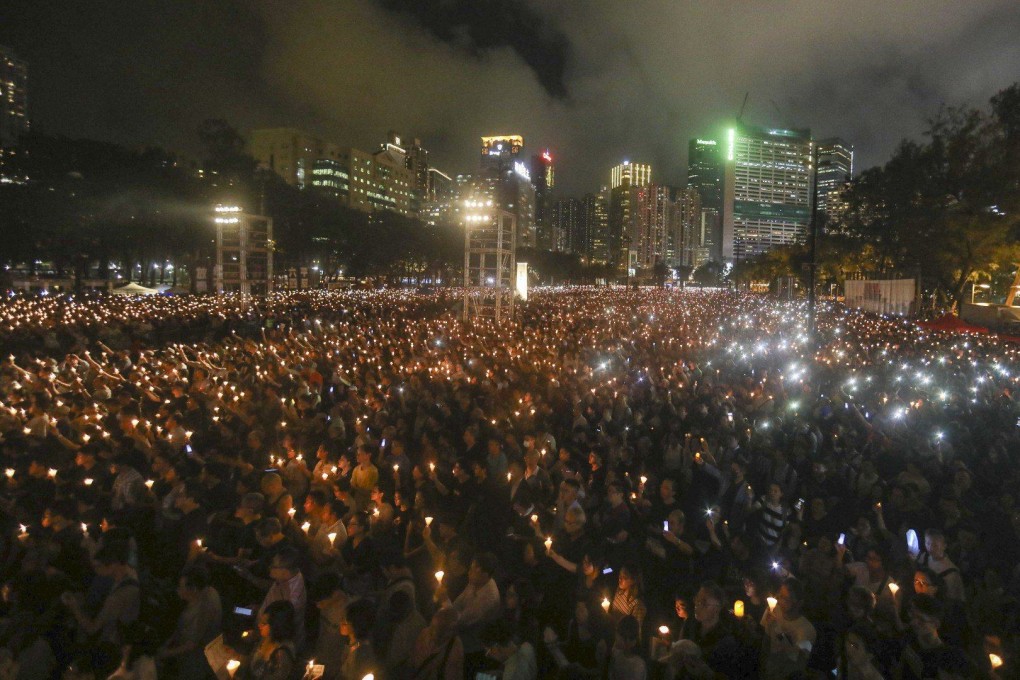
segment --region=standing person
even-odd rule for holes
[[[966,599],[962,577],[959,569],[946,553],[946,539],[944,534],[940,529],[930,528],[925,531],[925,551],[921,552],[916,560],[917,566],[931,569],[935,574],[941,578],[945,588],[944,597],[962,602]]]
[[[192,564],[184,569],[178,583],[177,594],[185,603],[185,610],[180,614],[174,633],[158,652],[157,658],[167,676],[186,678],[207,678],[212,672],[204,655],[204,647],[221,633],[222,607],[219,594],[210,584],[209,572],[202,565]]]
[[[348,638],[349,650],[342,666],[341,677],[345,680],[360,680],[370,673],[381,679],[383,669],[372,645],[371,636],[375,620],[375,605],[367,599],[355,599],[348,604],[340,628],[340,633]]]
[[[792,673],[804,671],[816,640],[816,632],[814,626],[801,614],[803,593],[803,585],[794,579],[787,579],[780,588],[777,599],[778,603],[776,609],[766,611],[761,622],[764,632],[762,668],[762,677],[768,680],[779,680],[787,678]]]
[[[699,647],[706,663],[713,671],[727,678],[747,677],[751,665],[743,654],[743,650],[738,642],[738,635],[732,619],[724,609],[725,596],[722,589],[714,582],[706,582],[701,585],[694,598],[694,621],[684,629],[684,638],[695,642]]]
[[[767,494],[759,503],[757,526],[757,537],[760,544],[766,551],[771,552],[777,547],[783,532],[790,518],[790,511],[783,503],[783,490],[779,483],[773,482],[769,484]]]
[[[235,676],[241,680],[291,680],[296,666],[296,656],[294,640],[295,624],[295,611],[290,602],[281,600],[272,603],[259,614],[258,621],[259,644],[251,655],[245,659]]]
[[[647,676],[647,668],[645,662],[638,653],[640,633],[640,626],[638,620],[632,616],[624,616],[617,624],[615,642],[610,654],[607,676],[609,680],[645,680]]]
[[[121,631],[124,626],[135,622],[140,614],[141,596],[140,586],[136,572],[128,563],[129,545],[122,541],[113,541],[99,549],[94,558],[97,565],[96,575],[112,580],[112,586],[102,603],[102,607],[95,617],[88,616],[79,600],[71,592],[66,592],[61,596],[61,600],[74,617],[80,631],[85,638],[96,638],[104,642],[121,643]]]
[[[298,566],[299,555],[296,548],[288,546],[275,555],[272,560],[270,568],[270,576],[272,583],[259,609],[260,616],[274,603],[280,601],[287,601],[292,605],[295,618],[292,636],[294,643],[299,647],[304,644],[304,627],[307,598],[306,588],[303,576]]]
[[[370,500],[372,490],[379,484],[379,470],[372,462],[372,453],[366,444],[358,445],[356,456],[358,465],[352,470],[350,482],[352,494],[356,500],[360,509],[367,506]]]
[[[530,642],[524,641],[519,642],[514,636],[512,626],[506,620],[497,620],[487,625],[482,632],[482,640],[485,647],[486,656],[498,662],[501,667],[501,679],[506,680],[538,680],[538,669],[536,651]]]
[[[458,617],[457,611],[451,607],[445,607],[436,611],[429,626],[419,634],[410,658],[411,676],[415,680],[462,680],[464,676],[464,647],[457,633]]]

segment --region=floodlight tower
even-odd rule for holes
[[[270,294],[273,290],[273,252],[274,248],[272,218],[245,213],[240,206],[219,205],[215,208],[216,244],[216,264],[214,272],[214,289],[217,293],[238,292],[245,296]]]
[[[472,197],[464,201],[465,249],[464,253],[463,310],[463,320],[491,319],[498,325],[513,318],[514,298],[514,266],[516,258],[516,220],[513,214],[498,207],[490,198]]]

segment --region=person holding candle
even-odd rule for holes
[[[234,676],[234,680],[291,680],[297,664],[297,656],[295,642],[296,622],[296,614],[290,602],[281,600],[272,603],[259,613],[257,621],[258,635],[258,644],[250,656],[245,657]]]
[[[815,627],[802,614],[803,585],[793,578],[784,581],[776,598],[777,604],[764,614],[761,623],[764,630],[761,677],[767,680],[779,680],[787,678],[791,673],[804,670],[816,640]]]
[[[698,645],[705,663],[716,673],[728,678],[753,678],[754,660],[754,652],[739,643],[740,635],[735,626],[732,614],[724,610],[725,595],[722,589],[714,582],[709,581],[702,583],[693,600],[694,614],[693,620],[683,627],[680,639],[689,640]]]

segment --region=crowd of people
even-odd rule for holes
[[[461,322],[454,292],[327,292],[281,294],[257,303],[227,296],[140,299],[15,298],[0,307],[5,357],[0,365],[0,648],[0,678],[474,679],[601,678],[1016,678],[1020,585],[1020,412],[1016,347],[991,336],[932,333],[907,322],[823,304],[811,335],[803,305],[737,292],[574,288],[535,291],[511,323]]]

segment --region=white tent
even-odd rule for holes
[[[159,293],[159,291],[155,289],[144,287],[136,283],[132,282],[121,287],[113,289],[110,293],[117,295],[154,295]]]

